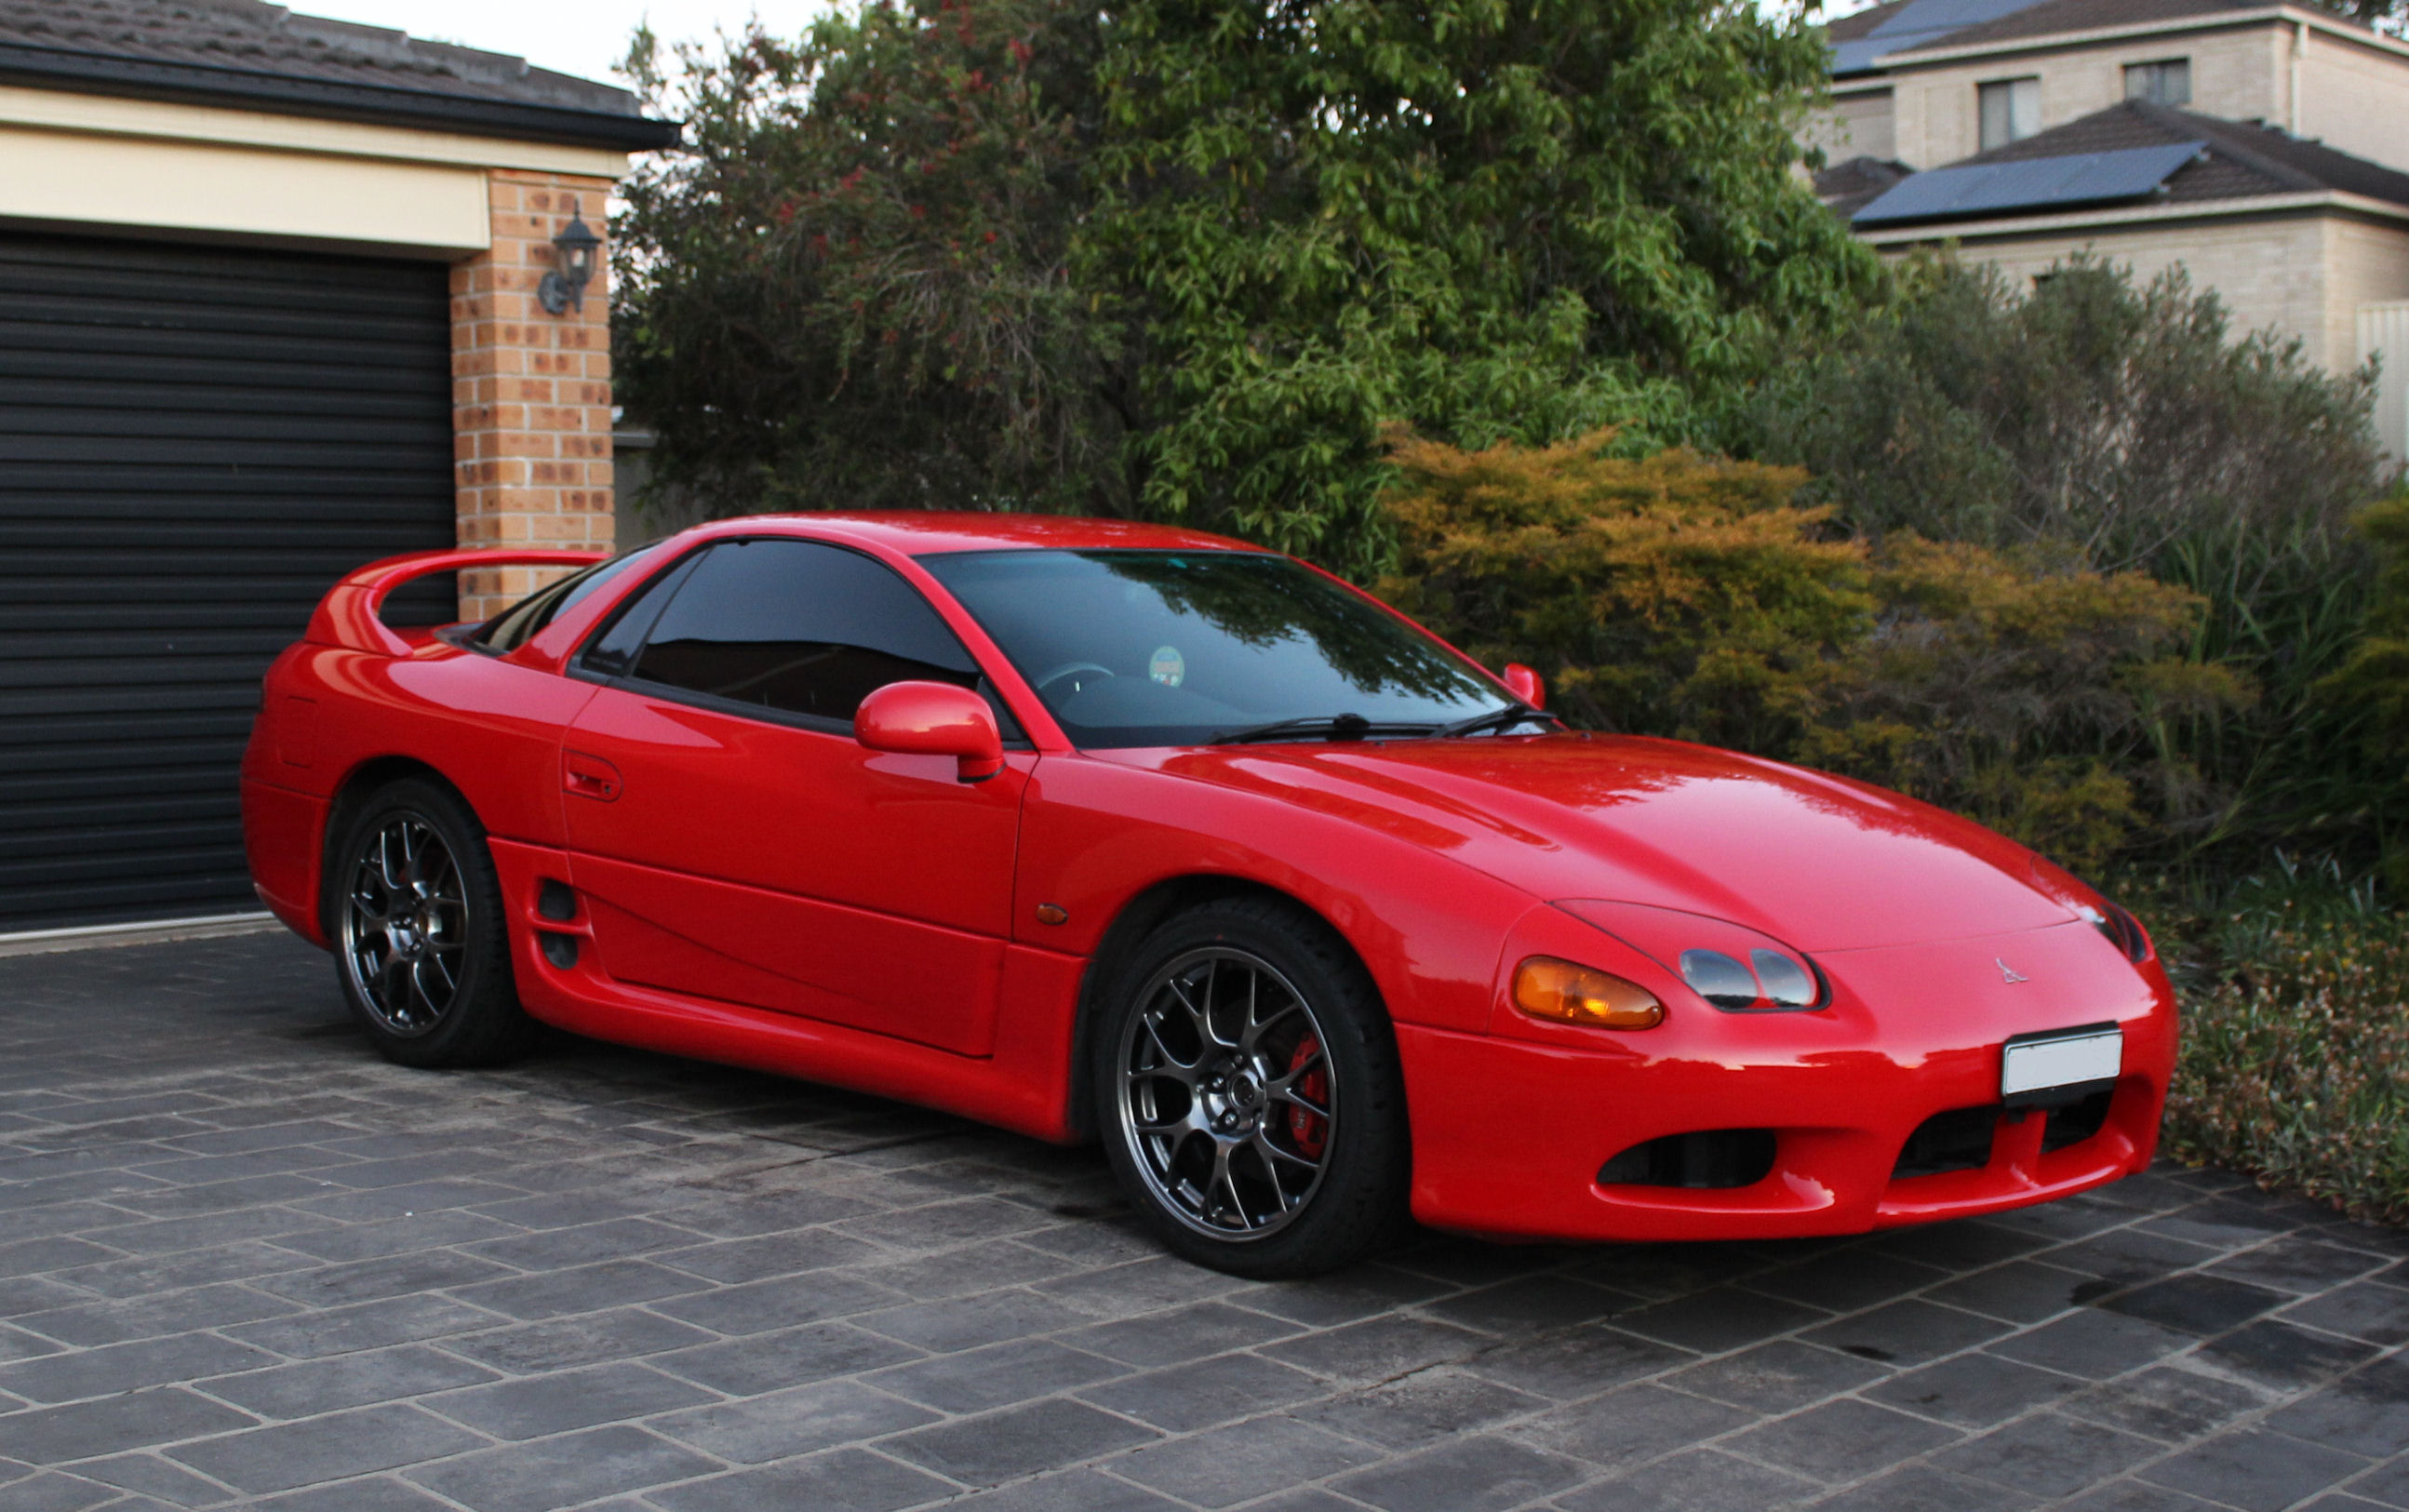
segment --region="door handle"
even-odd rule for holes
[[[622,778],[617,769],[605,759],[580,753],[564,751],[563,756],[563,789],[570,795],[606,802],[615,801],[622,790]]]

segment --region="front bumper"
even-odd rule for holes
[[[2176,1043],[2173,995],[2154,961],[2137,969],[2087,926],[2077,924],[2012,936],[1817,956],[1834,988],[1830,1008],[1814,1013],[1737,1015],[1670,997],[1665,1025],[1625,1034],[1536,1024],[1505,1007],[1487,1035],[1398,1025],[1414,1128],[1414,1216],[1432,1226],[1503,1238],[1646,1241],[1843,1234],[2013,1208],[2070,1195],[2144,1169],[2154,1151]],[[1911,1137],[1935,1116],[1998,1106],[2002,1044],[2011,1035],[2108,1020],[2124,1030],[2123,1069],[2096,1132],[2034,1113],[2002,1115],[1958,1169],[1917,1174],[1930,1160],[1899,1169]],[[1671,1136],[1739,1130],[1771,1132],[1771,1168],[1745,1186],[1703,1188],[1599,1180],[1607,1162],[1633,1146]],[[1608,970],[1634,971],[1628,960],[1595,959]]]

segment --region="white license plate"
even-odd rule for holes
[[[2003,1046],[2001,1087],[2003,1104],[2012,1105],[2050,1100],[2051,1095],[2112,1083],[2121,1073],[2122,1030],[2112,1024],[2012,1038]]]

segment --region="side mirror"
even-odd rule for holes
[[[1512,694],[1533,709],[1545,711],[1545,690],[1542,679],[1532,668],[1521,663],[1508,663],[1503,670],[1500,679]]]
[[[902,754],[950,756],[958,759],[958,780],[967,783],[982,782],[1003,770],[1001,736],[993,713],[985,700],[973,691],[952,684],[922,681],[904,681],[882,686],[863,699],[855,716],[855,736],[859,744],[871,750]]]

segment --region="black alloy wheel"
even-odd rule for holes
[[[1386,1013],[1364,970],[1325,925],[1291,904],[1251,897],[1218,902],[1175,919],[1155,933],[1107,1004],[1099,1044],[1096,1104],[1115,1170],[1152,1228],[1180,1255],[1236,1274],[1261,1276],[1313,1274],[1351,1262],[1386,1238],[1403,1216],[1406,1164],[1402,1085]]]
[[[333,857],[328,877],[333,943],[343,992],[355,1018],[382,1054],[402,1064],[426,1067],[498,1063],[530,1049],[541,1030],[516,1002],[500,889],[482,827],[458,795],[428,780],[410,778],[379,790],[354,814]]]
[[[366,842],[353,867],[343,915],[342,946],[353,984],[366,1008],[385,1033],[413,1039],[436,1029],[459,995],[469,933],[469,906],[459,865],[426,817],[406,810],[390,814]]]

